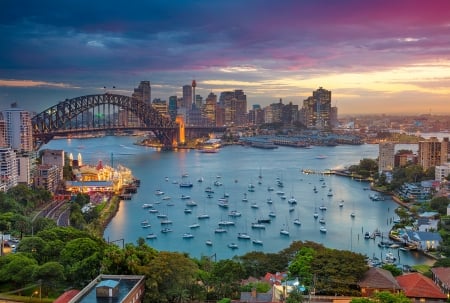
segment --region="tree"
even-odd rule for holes
[[[151,262],[146,267],[146,273],[147,278],[146,283],[146,300],[153,302],[186,302],[190,301],[191,293],[192,288],[196,285],[196,275],[198,268],[196,264],[184,254],[171,252],[159,252]]]
[[[302,292],[297,288],[295,288],[291,291],[290,291],[286,299],[286,303],[302,303],[304,300],[305,299]]]
[[[382,268],[391,272],[394,277],[399,276],[403,274],[402,270],[393,264],[384,264],[382,267]]]
[[[309,247],[302,247],[298,252],[294,259],[290,264],[289,271],[291,276],[298,277],[300,281],[306,285],[311,285],[313,277],[312,267],[311,265],[316,253],[314,249]]]
[[[374,294],[372,298],[355,298],[350,301],[352,303],[410,303],[411,301],[410,299],[406,297],[404,293],[398,293],[394,294],[386,291],[381,291],[383,292],[378,292]]]
[[[40,280],[45,281],[43,284],[43,292],[48,292],[48,290],[54,289],[59,287],[65,279],[64,271],[64,267],[60,263],[53,261],[42,264],[44,265],[37,267],[33,274],[33,280],[36,281]]]
[[[438,212],[442,215],[446,215],[447,213],[447,208],[450,203],[450,199],[446,197],[434,197],[430,202],[430,207],[434,210]]]
[[[212,287],[215,293],[217,299],[227,297],[234,298],[238,296],[239,292],[239,288],[241,279],[245,278],[245,272],[241,264],[232,260],[221,260],[215,263],[211,273]]]
[[[0,281],[8,283],[14,283],[15,288],[22,287],[28,283],[33,282],[32,274],[38,267],[37,261],[30,256],[26,254],[15,253],[17,254],[9,254],[0,258]]]

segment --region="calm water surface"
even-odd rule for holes
[[[281,147],[271,150],[234,146],[222,148],[218,153],[203,153],[193,150],[184,150],[169,152],[161,152],[154,149],[135,145],[136,137],[108,137],[103,138],[60,140],[54,140],[42,148],[62,149],[76,157],[80,152],[84,163],[95,164],[99,161],[114,166],[121,164],[131,169],[135,177],[141,180],[141,187],[131,200],[121,202],[118,213],[104,232],[104,239],[111,241],[122,240],[126,243],[135,243],[140,236],[144,238],[150,233],[156,234],[158,238],[146,240],[149,245],[159,250],[187,252],[191,257],[214,256],[218,259],[230,258],[250,251],[277,252],[289,246],[291,242],[296,240],[317,242],[331,248],[354,251],[372,257],[382,258],[388,250],[377,247],[378,240],[364,240],[364,232],[378,229],[386,235],[395,216],[394,210],[398,205],[389,198],[384,201],[375,202],[369,199],[368,184],[344,177],[326,176],[320,181],[321,175],[301,173],[302,169],[321,171],[332,168],[341,168],[358,163],[363,158],[376,158],[378,154],[378,145],[315,147],[308,149]],[[402,264],[431,263],[431,260],[416,253],[392,250]],[[152,213],[142,207],[144,203],[152,204],[159,214],[165,214],[172,223],[166,226],[174,231],[167,233],[161,233],[163,226],[156,213]],[[269,218],[270,211],[277,215],[262,229],[254,229],[251,225],[259,219]],[[214,233],[220,221],[233,221],[235,225],[225,226],[226,233]],[[237,239],[238,233],[248,233],[252,239],[262,240],[262,245],[253,244],[251,240]],[[228,208],[219,206],[219,199],[228,194]],[[326,233],[319,232],[321,217],[326,221]],[[193,182],[193,188],[180,188],[179,182]],[[298,201],[293,210],[287,200],[292,196]],[[235,218],[229,216],[231,210],[236,210],[243,215]],[[146,219],[152,226],[144,229],[140,223]],[[205,190],[209,186],[214,192],[209,198]],[[210,219],[197,219],[200,214],[208,214]],[[289,236],[280,235],[281,228],[289,231]],[[229,243],[237,243],[238,249],[228,248]],[[183,233],[191,233],[194,238],[183,238]],[[195,201],[197,206],[186,206],[189,200]],[[284,188],[277,187],[277,180],[282,180]],[[164,191],[164,195],[155,195],[156,190]],[[328,207],[326,211],[318,210],[321,205]],[[190,200],[181,199],[181,195],[190,196]],[[301,225],[294,224],[294,219],[300,219]],[[193,211],[187,214],[183,211],[188,207]],[[254,185],[254,191],[247,190],[250,184]],[[205,245],[206,240],[211,240],[213,245]],[[281,190],[286,195],[285,201],[281,197]],[[317,220],[313,215],[316,210],[319,215]],[[197,222],[200,226],[196,228],[190,227]],[[213,185],[217,181],[221,186]],[[269,186],[275,190],[268,191]],[[329,196],[330,189],[333,195]]]

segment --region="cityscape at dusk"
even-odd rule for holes
[[[332,105],[339,108],[339,115],[376,113],[409,114],[450,114],[448,105],[450,70],[450,2],[443,0],[427,3],[419,0],[409,1],[282,1],[154,1],[117,3],[102,1],[76,1],[62,4],[56,1],[21,2],[6,0],[0,13],[0,32],[3,40],[0,54],[0,102],[4,107],[16,101],[21,108],[39,112],[65,99],[107,91],[130,96],[137,83],[143,79],[151,81],[152,97],[167,100],[174,95],[181,97],[182,87],[195,79],[197,84],[196,92],[205,98],[211,91],[218,95],[223,91],[246,90],[248,110],[254,104],[266,106],[279,100],[299,105],[316,89],[323,87],[333,92]]]

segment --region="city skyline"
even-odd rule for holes
[[[197,80],[196,92],[205,98],[211,91],[218,95],[223,91],[245,90],[248,100],[248,108],[258,103],[263,107],[281,100],[299,105],[319,87],[332,91],[332,106],[338,106],[339,114],[448,114],[450,67],[450,2],[443,0],[434,1],[430,4],[420,1],[360,1],[348,0],[336,2],[322,1],[263,1],[259,0],[215,2],[201,0],[195,1],[155,1],[121,4],[102,1],[80,1],[61,4],[57,1],[21,2],[6,0],[0,13],[0,29],[2,40],[0,55],[0,102],[4,108],[15,101],[22,108],[39,112],[65,99],[108,91],[129,96],[141,80],[151,81],[152,97],[167,100],[173,95],[182,96],[182,86]]]

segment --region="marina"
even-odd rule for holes
[[[251,251],[278,252],[286,248],[294,241],[313,241],[331,248],[348,250],[383,259],[389,250],[378,246],[378,239],[365,239],[365,232],[373,233],[376,229],[387,238],[393,219],[398,218],[393,209],[399,206],[387,195],[383,201],[375,201],[369,198],[368,183],[333,174],[323,174],[305,173],[305,168],[320,172],[332,169],[340,169],[359,162],[363,158],[377,158],[378,145],[344,146],[316,146],[306,149],[281,146],[276,149],[264,149],[239,146],[230,146],[223,148],[217,153],[201,153],[195,150],[182,150],[171,152],[161,152],[151,148],[134,145],[135,137],[105,137],[89,139],[55,140],[46,148],[63,149],[69,152],[79,152],[78,146],[83,145],[83,158],[91,164],[113,158],[116,164],[121,163],[131,169],[135,177],[141,180],[141,186],[131,199],[122,201],[117,213],[104,232],[105,239],[124,239],[126,243],[136,243],[138,238],[148,239],[146,243],[156,249],[185,252],[196,258],[216,254],[217,259],[231,258]],[[415,251],[403,250],[397,248],[388,248],[396,256],[396,262],[412,265],[432,261]],[[319,220],[322,216],[326,222],[326,232],[321,232]],[[188,230],[193,237],[188,241],[179,241]],[[266,228],[251,228],[254,222],[263,224]],[[226,199],[227,208],[219,205],[219,199]],[[238,238],[239,233],[245,233],[250,237],[246,239]],[[140,224],[145,219],[150,226],[144,229]],[[188,187],[179,187],[180,181],[193,185]],[[289,197],[295,197],[297,203],[288,203]],[[195,201],[196,207],[188,206],[188,201]],[[189,196],[190,200],[179,199],[182,195]],[[123,146],[127,147],[127,155],[122,154]],[[333,196],[328,196],[329,188],[333,188]],[[235,243],[238,248],[227,247],[231,243]],[[234,224],[218,225],[231,220]],[[253,242],[260,239],[264,246]],[[102,151],[96,150],[95,146],[102,146]],[[283,188],[288,189],[288,196],[283,192]],[[151,233],[159,236],[146,238]],[[162,200],[166,197],[179,197],[170,199]],[[94,144],[86,140],[99,141]],[[316,155],[327,155],[318,159]],[[171,224],[160,224],[169,220]],[[351,212],[357,214],[352,219]],[[197,181],[191,184],[189,179]]]

